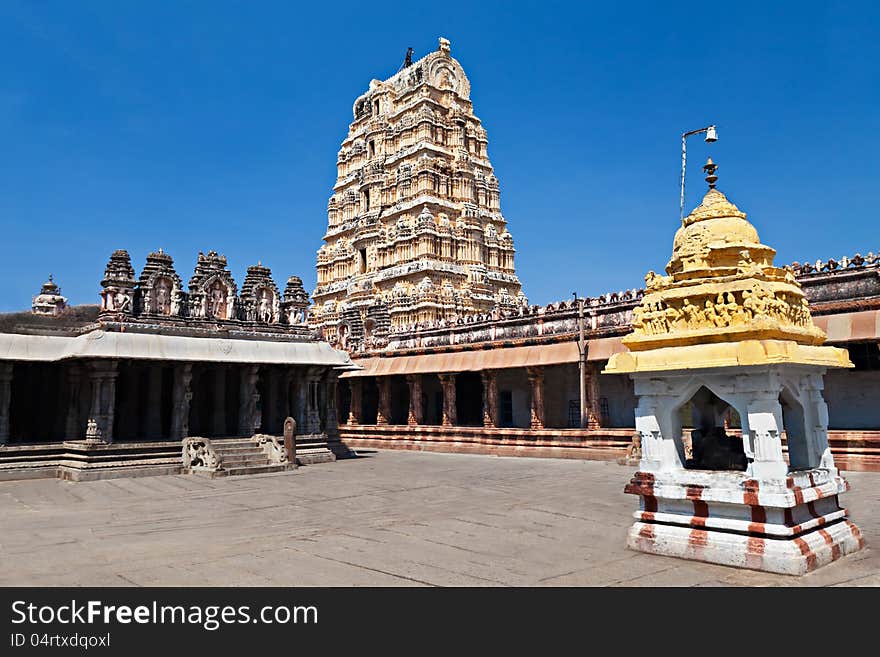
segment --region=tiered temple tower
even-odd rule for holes
[[[469,100],[470,84],[460,64],[451,56],[449,41],[440,37],[438,50],[412,63],[409,56],[400,71],[385,81],[374,80],[353,105],[354,120],[338,154],[338,178],[328,204],[328,228],[317,258],[317,286],[312,295],[315,303],[311,320],[327,338],[341,346],[382,346],[388,331],[413,325],[452,321],[464,315],[509,308],[527,303],[514,269],[514,244],[500,210],[499,187],[487,154],[487,135]]]

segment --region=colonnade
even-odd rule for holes
[[[280,434],[285,417],[295,417],[299,434],[336,433],[338,427],[336,406],[337,372],[325,367],[167,361],[104,359],[55,363],[0,362],[0,444],[86,440],[109,443],[119,440],[178,440],[191,435],[209,437],[251,436],[254,432]]]
[[[534,429],[579,427],[579,408],[572,407],[573,413],[569,414],[567,404],[579,404],[576,386],[573,393],[560,382],[559,368],[535,366],[526,368],[494,369],[477,372],[449,372],[380,376],[348,376],[341,380],[344,386],[341,405],[344,415],[341,419],[349,425],[405,425],[416,427],[421,425],[458,426],[479,426],[489,429],[508,427],[517,427]],[[591,363],[587,373],[587,402],[588,428],[600,428],[603,424],[598,385],[599,367]],[[406,413],[395,412],[395,405],[400,406],[405,396]],[[551,404],[555,410],[552,419],[548,416],[548,408]]]

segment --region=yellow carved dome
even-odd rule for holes
[[[717,166],[710,160],[704,168],[710,188],[699,205],[684,219],[674,238],[672,257],[667,266],[668,276],[658,276],[652,271],[646,277],[646,290],[640,304],[633,309],[631,321],[633,332],[621,339],[629,351],[614,354],[605,370],[608,374],[794,363],[825,367],[851,367],[846,350],[822,345],[826,336],[812,321],[808,302],[791,270],[773,267],[774,249],[761,243],[757,232],[740,210],[715,188]]]
[[[710,268],[734,265],[742,256],[741,252],[746,252],[745,257],[760,265],[771,265],[775,251],[761,243],[756,229],[746,219],[746,214],[729,201],[723,193],[713,187],[708,190],[699,206],[684,219],[674,238],[672,256],[666,268],[669,275]]]

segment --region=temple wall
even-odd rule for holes
[[[829,429],[880,429],[880,370],[866,371],[854,371],[840,370],[826,372],[824,395],[829,409]]]
[[[607,408],[607,414],[603,419],[603,425],[609,427],[632,427],[636,403],[632,380],[627,375],[616,375],[611,374],[599,376],[599,387],[600,407]]]

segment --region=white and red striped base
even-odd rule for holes
[[[758,481],[738,472],[680,471],[658,474],[637,472],[624,491],[640,496],[640,509],[633,514],[636,520],[628,535],[627,546],[639,551],[784,574],[802,575],[863,547],[864,541],[857,526],[847,518],[847,511],[838,505],[838,494],[849,489],[847,482],[835,472],[818,469],[796,473],[780,481]]]

